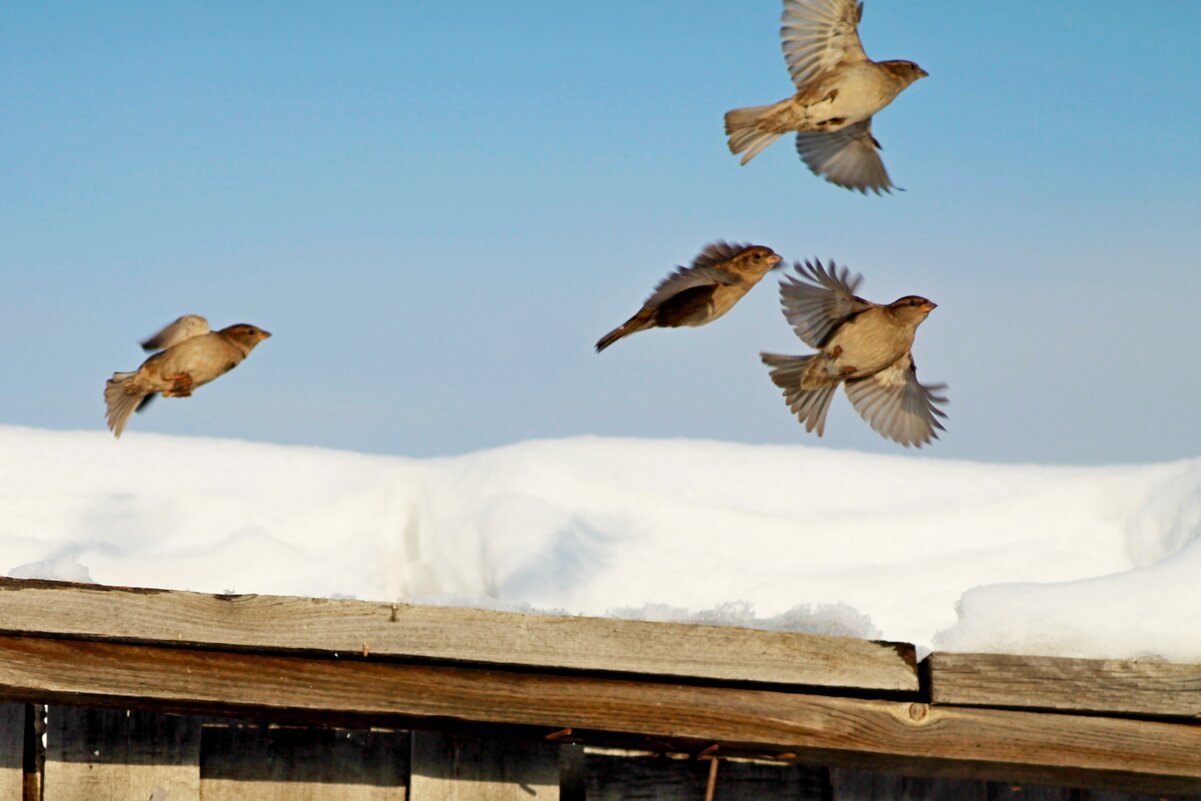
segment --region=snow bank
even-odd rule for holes
[[[903,640],[948,650],[1201,660],[1201,462],[1098,468],[1007,466],[833,451],[811,446],[757,446],[705,441],[583,438],[528,442],[453,458],[415,460],[318,449],[129,433],[119,442],[103,432],[58,432],[0,426],[0,568],[14,574],[215,592],[229,591],[411,600],[761,626]]]

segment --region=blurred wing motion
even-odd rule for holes
[[[209,333],[210,330],[207,319],[199,315],[190,314],[182,316],[168,325],[148,339],[141,343],[141,347],[147,351],[154,351],[165,350],[189,338]]]
[[[860,192],[889,193],[894,187],[878,153],[879,145],[871,133],[871,117],[862,121],[833,132],[802,132],[797,134],[796,147],[799,155],[812,172],[839,186]]]
[[[857,26],[862,14],[862,4],[851,0],[785,0],[781,23],[781,43],[790,74],[797,88],[801,89],[816,77],[845,62],[868,61],[857,32]]]
[[[738,282],[738,276],[714,267],[698,267],[680,268],[660,282],[653,293],[644,304],[647,308],[658,308],[672,298],[690,289],[701,287],[713,287],[719,285],[730,285]]]
[[[912,356],[908,354],[888,368],[866,378],[845,381],[847,395],[857,412],[878,433],[905,446],[921,446],[938,437],[936,430],[945,430],[939,419],[947,416],[937,407],[947,402],[946,397],[937,393],[945,388],[945,384],[925,386],[918,382]]]
[[[749,246],[742,244],[731,244],[721,241],[707,245],[688,267],[681,267],[660,282],[644,305],[651,308],[657,308],[670,298],[694,287],[737,284],[738,276],[719,268],[722,264],[731,260]]]
[[[832,260],[828,268],[822,266],[820,260],[793,263],[800,278],[788,274],[780,285],[781,304],[786,318],[802,341],[814,348],[820,348],[839,323],[876,305],[854,294],[862,280],[862,275],[851,274],[847,267],[839,268]]]

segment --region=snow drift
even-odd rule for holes
[[[417,459],[132,432],[119,443],[104,432],[59,432],[0,426],[0,568],[13,575],[195,590],[339,596],[738,624],[904,640],[945,650],[1201,660],[1201,461],[1100,468],[1010,466],[834,451],[812,446],[763,446],[704,441],[582,438],[528,442],[453,458]]]

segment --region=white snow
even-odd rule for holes
[[[835,451],[812,445],[768,446],[689,440],[578,438],[527,442],[452,458],[421,459],[130,432],[118,442],[105,432],[60,432],[0,426],[0,569],[13,575],[216,592],[236,591],[463,604],[663,620],[692,620],[901,640],[945,650],[1201,661],[1201,460],[1152,465],[1090,468],[999,465]]]

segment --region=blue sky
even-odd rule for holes
[[[726,150],[721,114],[735,106],[774,102],[791,92],[777,37],[780,2],[503,2],[469,5],[412,0],[393,3],[5,3],[0,13],[0,370],[8,378],[0,424],[103,430],[103,380],[142,361],[136,341],[182,313],[204,313],[215,326],[251,321],[275,333],[239,369],[188,399],[163,401],[130,422],[130,430],[320,445],[417,456],[457,453],[535,437],[587,434],[707,438],[902,452],[873,433],[837,398],[824,441],[802,432],[758,361],[758,351],[804,352],[779,313],[774,277],[707,328],[639,333],[597,356],[592,343],[635,311],[660,277],[717,238],[769,245],[788,258],[831,257],[867,276],[861,293],[880,302],[917,292],[941,304],[919,332],[915,353],[922,379],[950,384],[949,432],[922,456],[1034,462],[1129,462],[1196,456],[1201,448],[1201,346],[1195,305],[1201,300],[1201,97],[1193,66],[1201,40],[1201,3],[908,2],[868,0],[861,32],[869,56],[912,59],[931,72],[878,117],[874,128],[893,179],[907,192],[863,198],[813,178],[784,139],[743,168]]]

